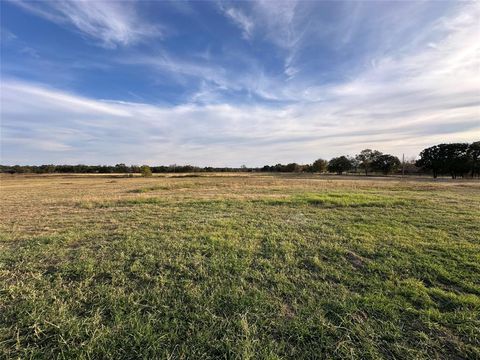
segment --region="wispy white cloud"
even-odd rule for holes
[[[240,54],[230,55],[235,57],[237,62],[243,62],[243,71],[232,71],[221,61],[226,59],[218,57],[213,61],[202,54],[182,57],[175,56],[163,51],[155,54],[141,54],[117,59],[119,63],[140,66],[148,66],[154,71],[151,79],[160,78],[162,82],[165,77],[175,80],[179,83],[189,83],[192,87],[190,93],[193,93],[192,98],[199,100],[209,100],[213,102],[224,101],[224,93],[243,92],[267,100],[279,100],[274,90],[281,85],[277,80],[267,75],[254,59],[244,57]],[[192,85],[192,78],[198,82],[199,89]]]
[[[122,63],[134,65],[144,65],[149,66],[160,72],[180,77],[187,76],[199,78],[216,83],[220,85],[225,82],[225,69],[216,64],[210,63],[199,58],[193,58],[189,59],[176,57],[166,52],[160,52],[153,55],[147,55],[137,54],[117,60]]]
[[[326,103],[295,104],[278,107],[251,105],[201,105],[157,106],[145,104],[90,99],[37,85],[9,80],[2,85],[2,163],[24,162],[63,161],[94,163],[111,163],[122,161],[133,163],[192,163],[200,165],[259,165],[284,161],[308,162],[319,156],[329,157],[343,153],[352,154],[366,146],[398,154],[416,155],[423,147],[439,141],[474,141],[480,136],[480,125],[475,117],[478,112],[476,104],[453,99],[440,105],[427,98],[426,104],[421,107],[422,97],[416,106],[404,107],[414,98],[398,99],[392,96],[380,102],[374,97],[359,98],[346,95]],[[357,106],[360,101],[366,102],[363,107]],[[16,149],[14,153],[8,153],[11,148]]]
[[[0,28],[0,41],[3,43],[7,43],[13,41],[17,39],[17,37],[14,33],[9,30],[4,28]]]
[[[416,37],[425,39],[409,47],[403,46],[400,52],[387,52],[382,56],[375,56],[353,76],[343,81],[323,85],[318,83],[315,76],[292,79],[299,69],[290,64],[285,70],[288,81],[284,81],[281,77],[269,75],[253,60],[245,59],[246,63],[251,62],[241,71],[229,71],[218,63],[201,62],[197,59],[178,59],[165,55],[153,57],[135,57],[133,61],[153,66],[162,71],[180,75],[196,77],[203,80],[201,94],[208,93],[208,99],[215,100],[215,92],[221,97],[221,93],[227,91],[244,91],[255,95],[262,99],[273,100],[290,103],[345,103],[345,108],[357,112],[382,108],[379,112],[387,118],[389,114],[398,111],[408,112],[419,107],[429,106],[433,109],[452,102],[478,104],[480,91],[480,65],[477,20],[480,16],[480,6],[475,4],[459,8],[447,17],[441,17],[428,26],[417,32]],[[431,46],[430,39],[435,38],[435,47]]]
[[[19,53],[27,55],[34,58],[38,58],[40,57],[37,51],[33,47],[29,46],[16,35],[9,30],[4,28],[0,28],[0,43],[4,46],[8,46],[15,47]]]
[[[264,21],[267,30],[267,34],[273,42],[280,46],[284,47],[288,49],[293,48],[300,39],[303,31],[301,25],[305,26],[309,23],[299,23],[305,18],[297,18],[298,12],[299,1],[282,1],[274,2],[266,0],[262,0],[254,3],[253,10],[259,20]]]
[[[139,16],[136,9],[135,3],[131,1],[103,1],[97,0],[93,1],[83,0],[69,1],[65,0],[55,1],[35,1],[18,0],[11,2],[30,12],[60,25],[73,27],[83,34],[100,42],[100,44],[106,47],[114,47],[118,45],[127,45],[141,41],[143,39],[161,35],[161,30],[158,25],[151,25],[145,22],[145,19]]]
[[[267,9],[271,3],[260,3],[258,12],[277,18],[265,25],[271,32],[268,38],[285,51],[285,67],[280,75],[266,71],[254,59],[244,58],[244,67],[228,68],[229,62],[219,56],[176,56],[164,51],[155,55],[135,54],[115,61],[156,70],[148,74],[150,78],[171,76],[188,85],[199,84],[181,106],[163,106],[88,98],[30,82],[4,79],[1,86],[2,162],[51,162],[60,161],[96,163],[191,163],[201,165],[260,165],[279,162],[309,162],[316,158],[355,153],[366,146],[400,155],[415,156],[423,148],[438,142],[453,141],[472,141],[480,139],[480,65],[478,35],[479,4],[461,4],[448,14],[428,23],[395,48],[392,42],[410,32],[407,25],[390,33],[390,37],[378,38],[378,45],[362,65],[339,81],[323,83],[311,74],[299,75],[298,50],[314,40],[306,37],[301,19],[305,20],[303,4],[287,4],[282,9]],[[259,98],[252,101],[237,102],[224,94],[233,92],[246,93]],[[360,8],[358,17],[342,27],[357,27],[365,9]],[[343,33],[346,37],[334,38],[341,43],[352,42],[354,34]],[[286,38],[275,38],[275,28],[282,29]],[[370,30],[384,29],[383,20]],[[390,14],[390,26],[395,26],[395,14]],[[251,31],[263,31],[255,21]],[[402,16],[414,9],[409,7]]]
[[[242,11],[242,10],[231,7],[227,8],[223,8],[225,15],[231,19],[242,31],[242,36],[247,39],[251,38],[254,28],[254,24],[253,20]]]

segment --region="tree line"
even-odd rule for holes
[[[92,173],[115,174],[132,174],[139,173],[147,177],[152,173],[184,173],[207,172],[288,172],[335,173],[340,175],[346,173],[363,173],[367,176],[371,173],[380,173],[386,175],[394,173],[417,174],[432,174],[434,178],[443,175],[447,175],[453,178],[469,176],[474,177],[480,177],[480,140],[471,144],[463,143],[438,144],[423,150],[420,154],[418,160],[402,161],[392,154],[385,154],[377,150],[366,149],[354,156],[341,156],[333,158],[328,161],[324,159],[318,159],[311,164],[300,164],[296,163],[269,165],[259,168],[250,168],[243,166],[239,168],[223,167],[200,167],[189,165],[148,166],[118,164],[114,166],[102,165],[53,165],[29,166],[15,165],[14,166],[0,165],[0,172],[13,174],[28,173],[38,174],[59,173]]]
[[[420,159],[416,161],[416,165],[431,172],[434,178],[440,175],[449,175],[454,179],[459,176],[463,177],[469,173],[471,177],[480,176],[480,141],[469,144],[465,143],[440,144],[424,149],[420,154]]]

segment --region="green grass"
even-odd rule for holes
[[[2,222],[0,244],[0,357],[45,359],[62,358],[132,358],[324,359],[443,359],[480,358],[480,187],[476,184],[395,183],[377,182],[363,186],[360,181],[331,183],[321,187],[310,179],[246,178],[204,178],[183,184],[183,179],[120,179],[114,185],[92,179],[64,186],[85,187],[87,193],[70,200],[68,192],[48,196],[44,189],[35,187],[35,179],[3,195],[11,206],[17,204],[19,213]],[[29,206],[50,215],[43,217],[21,211]],[[33,197],[49,202],[27,202]],[[225,189],[217,197],[212,189]]]

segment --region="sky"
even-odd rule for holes
[[[119,1],[48,1],[2,0],[0,32],[1,78],[0,87],[1,143],[0,164],[147,164],[151,165],[188,164],[200,166],[260,166],[279,163],[312,163],[315,159],[354,154],[368,147],[399,156],[414,157],[424,148],[441,142],[470,142],[480,140],[480,2],[414,1],[350,1],[251,1],[247,2]]]

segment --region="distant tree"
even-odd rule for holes
[[[279,172],[286,171],[284,170],[285,166],[279,163],[270,167],[270,171]]]
[[[469,145],[468,149],[468,153],[470,165],[471,176],[474,177],[475,175],[480,176],[480,140]]]
[[[130,169],[123,163],[119,163],[121,164],[116,164],[115,167],[114,171],[117,173],[128,173]]]
[[[303,164],[305,165],[301,165],[302,171],[303,172],[310,172],[310,173],[314,172],[313,167],[312,169],[312,164]]]
[[[350,159],[349,159],[345,156],[341,156],[336,158],[332,158],[329,162],[327,168],[329,172],[334,172],[338,174],[342,174],[342,173],[351,169],[352,168],[352,164]]]
[[[424,149],[420,154],[420,158],[416,163],[417,166],[427,170],[431,170],[435,179],[440,174],[449,174],[454,179],[458,176],[462,176],[469,171],[471,160],[471,156],[469,156],[469,145],[465,143],[453,143],[449,144],[440,144]]]
[[[144,165],[140,167],[141,176],[144,177],[148,177],[152,176],[152,172],[149,166],[148,165]]]
[[[12,168],[11,174],[12,173],[30,173],[31,171],[30,167],[28,166],[14,165]],[[47,166],[46,164],[45,167]],[[36,171],[39,172],[41,171]]]
[[[451,144],[442,144],[441,147],[442,150],[441,153],[444,160],[444,165],[443,172],[451,175],[452,179],[456,179],[458,175],[462,177],[470,171],[470,160],[468,151],[469,149],[469,144],[465,143],[453,143]]]
[[[356,173],[359,167],[359,162],[356,158],[355,156],[346,156],[350,161],[352,166],[351,169],[352,170]]]
[[[289,163],[284,167],[284,171],[287,172],[301,172],[302,170],[302,168],[299,164],[295,163]]]
[[[442,161],[440,153],[440,148],[438,144],[433,146],[425,149],[421,151],[420,155],[420,159],[417,160],[415,164],[416,166],[426,170],[432,170],[433,178],[437,178],[441,171],[442,165]]]
[[[52,164],[48,164],[50,165],[42,165],[40,166],[42,174],[43,173],[54,173],[56,169],[56,166]]]
[[[366,177],[368,175],[368,171],[372,170],[371,169],[371,166],[373,162],[378,156],[382,155],[382,153],[376,150],[367,149],[363,149],[355,158],[358,162],[358,166],[363,169],[364,169]]]
[[[372,163],[371,164],[371,168],[375,171],[379,171],[386,175],[396,170],[400,167],[401,163],[399,159],[395,156],[387,154],[381,154],[383,155],[376,156]]]
[[[317,172],[321,173],[326,171],[327,169],[328,163],[329,162],[323,159],[318,159],[311,165],[310,170],[313,172]]]
[[[131,165],[131,169],[132,173],[141,173],[141,167],[137,165]]]

